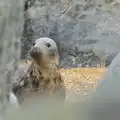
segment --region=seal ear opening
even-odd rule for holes
[[[34,47],[35,43],[35,42],[33,42],[32,44]]]

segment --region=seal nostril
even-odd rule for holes
[[[51,48],[51,44],[49,43],[44,44],[49,48],[50,46]]]
[[[32,44],[34,47],[35,43],[35,42],[33,42]]]

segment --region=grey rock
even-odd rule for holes
[[[86,54],[82,55],[85,57],[82,59],[87,60],[89,59],[89,56]]]
[[[119,7],[119,1],[113,0],[100,0],[102,1],[95,0],[97,1],[91,0],[81,0],[83,1],[75,0],[63,0],[47,1],[39,0],[41,1],[35,0],[36,1],[31,0],[27,0],[26,5],[30,7],[26,7],[25,16],[25,24],[23,36],[22,41],[22,47],[21,58],[23,58],[30,48],[32,41],[40,37],[44,37],[45,36],[54,39],[58,46],[60,52],[60,56],[62,61],[61,64],[66,63],[66,59],[62,59],[65,57],[74,56],[76,60],[75,61],[77,60],[78,55],[82,52],[86,54],[90,53],[94,53],[96,55],[95,56],[99,57],[99,63],[101,59],[105,61],[107,61],[107,63],[111,63],[112,60],[119,51],[119,44],[120,46],[119,37],[120,30]],[[82,64],[77,62],[76,62],[75,65]],[[89,58],[91,58],[95,55],[91,55],[91,57]]]
[[[12,83],[12,75],[13,75],[18,64],[17,63],[20,57],[20,47],[21,43],[20,41],[22,34],[23,29],[24,17],[23,8],[24,4],[23,0],[15,1],[17,0],[0,0],[0,118],[1,120],[6,119],[5,117],[10,113],[14,111],[14,109],[15,111],[17,106],[13,103],[17,102],[16,97],[15,100],[13,95],[11,99],[11,87],[10,87]]]
[[[97,43],[93,46],[93,50],[97,57],[98,55],[101,59],[106,60],[112,61],[116,54],[119,53],[120,49],[120,39],[119,41],[120,36],[119,34],[113,31],[107,31],[103,33],[99,36],[99,40],[100,39],[98,43]]]
[[[119,63],[120,59],[120,52],[113,60],[105,73],[103,78],[100,82],[96,90],[95,95],[99,96],[104,99],[105,98],[120,98],[120,95],[118,94],[120,90],[119,87],[120,78],[119,80],[120,76],[120,70],[119,72],[120,66],[120,61]],[[102,94],[103,93],[105,94]]]
[[[110,3],[114,1],[112,0],[105,0],[105,2],[109,4]]]
[[[120,52],[113,60],[105,73],[103,77],[103,79],[101,79],[94,93],[93,92],[92,101],[90,112],[90,116],[91,118],[91,115],[93,120],[99,119],[101,115],[102,117],[103,115],[102,119],[111,120],[114,118],[116,119],[114,120],[118,120],[120,117],[120,115],[118,111],[119,111],[120,107],[119,105],[120,101],[120,85],[119,87],[120,81]],[[90,118],[88,118],[90,119],[92,119]]]

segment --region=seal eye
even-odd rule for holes
[[[49,43],[44,44],[49,48],[50,46],[51,48],[51,44]]]
[[[34,47],[35,43],[34,41],[32,45],[33,45]]]

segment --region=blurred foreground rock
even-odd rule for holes
[[[99,96],[101,100],[104,99],[120,99],[120,93],[119,95],[120,89],[119,85],[120,83],[120,61],[119,63],[120,59],[120,52],[114,59],[108,68],[107,72],[105,72],[105,74],[103,78],[100,82],[97,88],[96,87],[96,92],[95,96],[98,100]]]
[[[90,109],[90,117],[94,117],[89,119],[96,120],[101,120],[99,119],[108,120],[119,120],[120,118],[120,85],[119,87],[120,83],[120,53],[114,58],[114,59],[108,68],[108,69],[103,78],[98,85],[94,94],[93,93],[91,108],[93,109]]]
[[[5,115],[5,113],[6,109],[10,111],[11,111],[12,108],[9,106],[8,108],[8,102],[11,102],[9,101],[10,95],[9,97],[11,90],[11,85],[12,77],[17,66],[17,62],[20,57],[20,40],[22,35],[24,19],[23,12],[23,0],[15,1],[17,0],[0,0],[0,118],[1,116],[1,115]],[[13,107],[15,107],[14,104]]]

